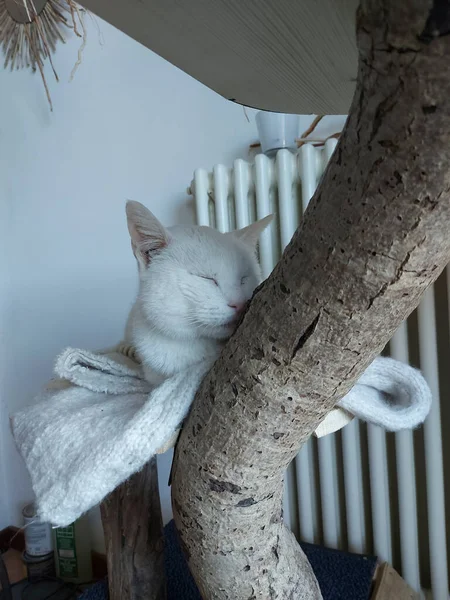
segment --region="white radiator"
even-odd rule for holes
[[[319,439],[312,438],[301,450],[287,473],[284,506],[285,521],[301,540],[353,552],[372,553],[394,565],[415,591],[431,587],[433,600],[448,600],[447,534],[444,489],[444,468],[450,468],[450,455],[443,465],[439,383],[443,381],[450,394],[450,369],[438,369],[438,349],[450,361],[449,345],[448,314],[435,316],[435,291],[450,301],[450,284],[446,291],[441,279],[425,295],[419,308],[397,332],[386,350],[395,358],[408,362],[410,351],[429,383],[434,395],[433,408],[423,428],[417,432],[386,433],[379,428],[354,421],[338,433]],[[198,224],[212,226],[224,232],[243,227],[267,214],[275,213],[276,220],[273,226],[262,234],[260,242],[260,258],[264,277],[268,276],[297,227],[300,219],[336,146],[336,140],[328,140],[323,149],[305,145],[294,154],[281,149],[273,160],[259,154],[252,164],[240,159],[234,162],[233,169],[217,164],[211,173],[203,169],[196,170],[189,191],[194,196]]]

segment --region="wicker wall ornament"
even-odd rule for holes
[[[82,9],[72,0],[0,0],[0,45],[5,56],[4,67],[14,69],[30,68],[34,71],[39,70],[43,81],[51,110],[52,104],[44,73],[43,65],[47,59],[50,63],[57,81],[58,77],[53,65],[51,56],[55,49],[58,41],[65,42],[65,35],[67,29],[73,30],[76,35],[83,38],[82,48],[84,44],[85,32],[82,13]],[[80,63],[80,57],[75,67]],[[82,31],[81,35],[78,26]]]

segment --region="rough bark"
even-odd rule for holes
[[[440,29],[428,21],[432,3],[419,0],[368,0],[358,11],[359,69],[357,87],[346,128],[319,187],[297,231],[272,275],[257,291],[240,326],[200,388],[177,448],[174,467],[173,504],[176,522],[191,569],[205,599],[320,599],[318,586],[303,553],[283,523],[281,513],[282,480],[285,469],[318,424],[348,390],[419,301],[423,292],[436,278],[450,259],[450,37],[435,37]]]
[[[164,571],[164,546],[163,527],[158,486],[156,456],[145,467],[142,471],[134,475],[110,494],[102,503],[101,510],[106,546],[110,600],[166,600],[166,587]]]

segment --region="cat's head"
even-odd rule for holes
[[[271,215],[243,229],[228,233],[221,233],[212,228],[200,226],[180,226],[165,228],[148,209],[138,202],[129,201],[126,208],[128,225],[133,251],[139,266],[140,285],[139,300],[146,318],[152,326],[172,337],[204,337],[223,339],[229,337],[247,302],[260,282],[261,274],[256,255],[256,250],[259,234],[268,226],[272,219]]]

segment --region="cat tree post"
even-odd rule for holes
[[[322,598],[307,559],[281,519],[281,501],[285,469],[312,432],[386,344],[398,326],[418,304],[423,293],[450,261],[450,35],[450,5],[447,0],[369,0],[363,1],[358,13],[359,70],[357,88],[346,126],[323,179],[306,212],[303,221],[271,276],[257,291],[241,325],[202,384],[177,447],[173,472],[173,503],[175,519],[189,565],[205,600],[254,600],[258,598],[308,600]]]
[[[145,467],[113,491],[101,504],[101,513],[106,545],[108,573],[109,595],[110,600],[165,600],[166,594],[164,555],[164,535],[158,485],[158,478],[156,456]]]

